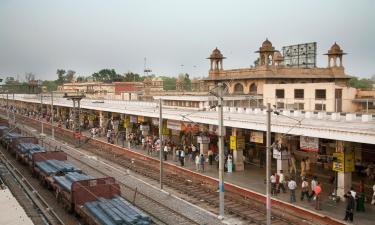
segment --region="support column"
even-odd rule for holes
[[[352,172],[337,172],[337,195],[341,197],[345,197],[344,196],[350,189],[352,185]],[[343,141],[336,140],[336,152],[343,153],[345,153],[344,148],[344,146],[345,142]]]
[[[232,136],[235,136],[236,142],[236,147],[237,148],[233,149],[233,163],[235,166],[235,171],[243,171],[244,169],[243,155],[244,145],[244,137],[242,133],[242,130],[238,128],[232,128]]]
[[[99,111],[99,125],[101,129],[103,126],[104,119],[103,116],[103,112],[101,111]]]

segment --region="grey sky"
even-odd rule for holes
[[[368,77],[375,73],[375,1],[315,0],[307,1],[301,0],[249,1],[233,0],[229,1],[211,0],[94,0],[0,0],[0,77],[20,75],[23,79],[25,72],[35,72],[40,79],[56,79],[56,68],[74,69],[79,74],[89,75],[103,68],[113,68],[120,73],[130,71],[142,73],[145,56],[148,64],[155,74],[173,76],[183,71],[196,76],[207,76],[209,64],[206,58],[216,45],[227,58],[224,62],[224,69],[233,68],[248,67],[258,56],[254,53],[267,36],[278,50],[285,45],[316,41],[318,45],[318,66],[326,67],[326,57],[322,55],[335,41],[349,54],[343,58],[347,73],[363,77]]]

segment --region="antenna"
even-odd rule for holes
[[[152,71],[151,69],[147,68],[147,59],[148,58],[144,57],[144,76],[148,76],[148,73]]]

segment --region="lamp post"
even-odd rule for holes
[[[266,124],[267,128],[266,139],[266,213],[266,217],[267,225],[271,225],[271,206],[270,187],[270,182],[271,162],[271,156],[270,152],[271,146],[271,115],[272,109],[271,111],[270,103],[267,103],[267,119]]]
[[[224,140],[223,113],[223,84],[219,82],[218,87],[218,125],[219,135],[218,139],[219,155],[219,218],[224,218]]]
[[[53,125],[54,121],[54,116],[53,101],[53,91],[51,91],[51,126],[52,132],[51,130],[52,139],[56,138],[54,136],[54,123]]]
[[[163,127],[162,110],[162,100],[160,97],[159,102],[159,137],[160,145],[159,143],[160,148],[159,152],[160,162],[160,189],[163,189],[163,153],[164,155],[163,146]]]

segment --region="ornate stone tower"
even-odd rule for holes
[[[271,42],[267,39],[262,43],[262,45],[256,53],[259,53],[259,66],[266,66],[270,65],[271,62],[273,66],[274,64],[274,52],[276,52],[275,48],[273,47]]]
[[[212,51],[212,54],[206,59],[210,59],[210,71],[214,71],[223,70],[223,59],[225,59],[220,51],[217,47]]]
[[[335,42],[328,51],[329,52],[325,54],[323,54],[328,56],[328,68],[334,67],[338,67],[337,63],[337,59],[339,59],[339,67],[343,67],[342,61],[343,55],[346,55],[337,43]],[[333,64],[332,62],[333,60]]]
[[[279,51],[275,51],[273,55],[273,63],[276,67],[284,65],[283,64],[284,59],[283,57]]]

